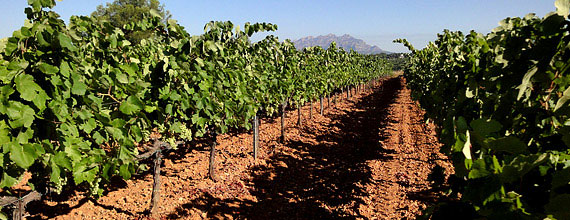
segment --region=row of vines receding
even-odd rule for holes
[[[395,40],[406,45],[413,53],[405,73],[408,85],[413,91],[413,96],[426,111],[427,116],[439,126],[441,139],[444,144],[443,151],[449,155],[455,167],[455,174],[449,178],[449,196],[456,199],[431,207],[427,216],[440,217],[455,213],[467,218],[512,219],[570,219],[570,108],[570,23],[568,16],[570,1],[557,0],[555,4],[558,9],[542,18],[531,13],[523,18],[508,18],[501,21],[499,26],[486,35],[472,31],[466,35],[460,32],[445,31],[437,36],[437,40],[421,50],[416,50],[405,40]]]
[[[225,133],[231,128],[251,129],[252,119],[257,115],[272,116],[278,112],[283,103],[299,106],[326,96],[345,88],[365,83],[391,72],[391,67],[385,60],[339,49],[334,43],[327,49],[312,47],[298,51],[289,40],[282,42],[272,35],[254,43],[249,38],[256,32],[277,30],[277,25],[267,23],[245,24],[242,29],[229,22],[211,22],[206,24],[204,35],[191,36],[172,18],[166,22],[156,13],[117,29],[107,21],[87,16],[73,16],[67,24],[54,12],[48,9],[55,6],[55,0],[28,0],[29,6],[25,11],[28,19],[26,24],[0,45],[0,169],[1,175],[0,186],[4,193],[11,193],[10,187],[17,183],[26,172],[33,174],[28,183],[33,189],[43,193],[47,191],[61,192],[65,186],[84,186],[94,195],[101,195],[112,177],[119,176],[128,179],[140,170],[139,158],[153,141],[161,140],[158,145],[170,148],[204,135]],[[142,31],[150,36],[137,42],[129,42],[128,34]]]

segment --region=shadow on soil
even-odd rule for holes
[[[50,219],[62,215],[68,214],[74,209],[80,207],[89,201],[93,202],[96,205],[108,210],[115,210],[116,212],[125,214],[134,218],[144,214],[148,211],[135,213],[112,206],[102,204],[98,202],[96,198],[85,197],[79,200],[76,204],[72,206],[65,204],[50,205],[44,202],[46,199],[50,201],[59,202],[67,201],[75,195],[88,192],[86,187],[66,187],[62,194],[50,193],[44,196],[43,200],[34,201],[29,204],[27,210],[32,217],[26,218],[29,220],[42,219],[41,214]],[[186,147],[179,147],[177,150],[167,151],[167,157],[172,160],[179,160],[183,159],[184,155],[191,154],[197,151],[209,151],[211,140],[209,137],[202,137],[186,143]],[[103,197],[111,192],[127,187],[127,183],[121,177],[115,176],[109,182],[106,186]],[[146,178],[152,174],[153,169],[149,168],[148,170],[140,172],[132,177],[133,180],[141,180]],[[142,163],[150,164],[155,156],[143,160]],[[164,160],[162,162],[164,165]]]
[[[177,210],[166,217],[170,219],[183,218],[189,215],[192,208],[196,208],[208,213],[208,217],[219,218],[224,218],[228,217],[254,219],[352,219],[360,217],[358,213],[359,205],[364,203],[361,198],[366,195],[364,186],[373,181],[371,171],[367,164],[367,160],[385,160],[391,158],[392,151],[384,149],[380,142],[387,137],[382,131],[387,124],[388,106],[393,103],[402,86],[400,78],[391,78],[386,80],[373,92],[355,101],[353,111],[347,111],[342,114],[333,116],[327,131],[317,131],[314,126],[306,126],[302,128],[302,135],[316,137],[317,143],[309,143],[291,140],[284,144],[293,153],[277,152],[268,160],[271,166],[260,166],[254,167],[250,170],[252,178],[249,187],[253,196],[257,198],[258,202],[229,199],[220,200],[208,195],[203,196],[177,208]]]

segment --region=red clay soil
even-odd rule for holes
[[[216,168],[219,180],[215,182],[207,178],[209,146],[200,143],[167,153],[163,161],[161,181],[161,197],[157,219],[392,219],[413,218],[442,193],[433,190],[428,175],[436,165],[443,167],[447,176],[453,168],[439,151],[440,145],[436,137],[433,125],[425,123],[422,112],[410,98],[410,93],[401,77],[382,79],[372,91],[363,91],[347,100],[345,93],[339,102],[328,107],[325,101],[324,116],[319,115],[318,101],[314,106],[313,120],[309,120],[309,105],[302,108],[303,125],[299,128],[296,124],[297,110],[289,111],[286,123],[286,143],[278,143],[280,124],[279,119],[262,119],[260,130],[260,159],[253,161],[251,150],[252,132],[245,133],[220,135],[217,141]],[[83,192],[76,192],[50,196],[42,201],[28,204],[29,219],[150,219],[145,212],[149,207],[152,188],[152,175],[147,171],[133,179],[125,181],[115,180],[108,192],[98,199],[87,198]]]

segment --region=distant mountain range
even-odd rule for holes
[[[314,37],[312,36],[305,37],[294,41],[293,42],[296,48],[301,49],[306,47],[317,46],[327,49],[332,41],[336,42],[337,46],[345,49],[343,50],[349,51],[352,49],[362,54],[372,54],[387,53],[391,53],[391,52],[383,50],[377,46],[373,46],[368,44],[364,41],[360,39],[355,38],[347,34],[341,36],[337,36],[333,34],[326,35]]]

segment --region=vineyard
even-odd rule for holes
[[[395,40],[408,46],[413,52],[410,65],[404,73],[413,96],[426,111],[426,116],[438,125],[444,152],[453,160],[455,174],[450,177],[449,194],[454,200],[442,202],[431,208],[428,214],[435,218],[455,217],[474,219],[569,219],[570,194],[570,106],[568,101],[570,97],[570,27],[568,19],[570,2],[559,0],[555,4],[558,11],[547,14],[543,19],[531,13],[523,18],[508,18],[501,21],[499,26],[487,35],[472,32],[465,35],[460,32],[445,31],[437,36],[437,40],[421,50],[416,50],[405,40]]]
[[[26,204],[46,194],[58,194],[70,187],[78,190],[85,189],[93,196],[101,196],[116,176],[128,179],[150,167],[154,169],[154,183],[150,210],[154,215],[160,199],[160,170],[162,157],[165,152],[187,146],[194,139],[210,139],[209,178],[216,181],[216,141],[218,135],[253,129],[254,135],[251,151],[254,158],[258,155],[259,117],[274,118],[281,115],[281,143],[286,141],[284,122],[287,109],[298,109],[299,117],[297,124],[302,125],[300,108],[308,103],[318,101],[323,115],[323,101],[334,102],[345,93],[347,98],[369,87],[372,82],[392,72],[386,60],[338,49],[333,42],[327,50],[318,47],[306,48],[302,51],[297,51],[290,41],[280,42],[274,35],[252,44],[249,38],[256,32],[277,30],[277,25],[265,23],[245,24],[243,30],[229,22],[211,22],[205,25],[205,34],[191,37],[174,19],[163,23],[161,17],[155,12],[140,21],[128,23],[121,29],[113,27],[110,23],[86,16],[73,16],[67,25],[55,12],[48,10],[56,5],[54,0],[30,0],[26,13],[28,22],[3,43],[0,55],[0,135],[2,174],[0,185],[11,197],[4,197],[2,204],[19,206],[13,212],[13,218],[21,218]],[[138,42],[130,42],[126,36],[139,31],[149,32],[151,36]],[[12,187],[24,179],[33,191],[26,196]],[[149,158],[153,159],[152,163],[144,163]]]
[[[570,43],[570,0],[555,0],[556,11],[541,17],[534,14],[503,19],[489,34],[445,30],[423,49],[416,49],[405,39],[394,40],[408,47],[412,54],[365,55],[338,47],[333,41],[327,49],[318,46],[299,49],[292,42],[269,35],[258,41],[251,40],[254,34],[277,31],[277,25],[269,23],[246,23],[241,27],[230,22],[213,21],[206,24],[202,35],[192,35],[168,14],[152,9],[140,18],[120,26],[96,16],[72,16],[67,23],[54,11],[55,0],[28,0],[25,24],[0,44],[0,219],[414,219],[570,219]]]

